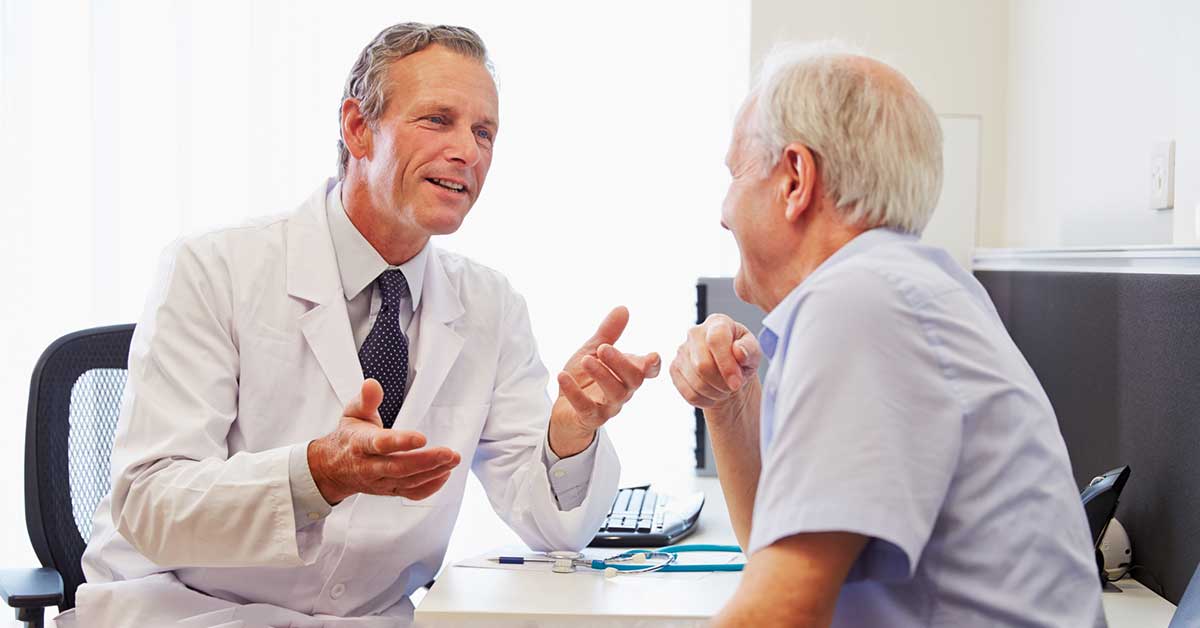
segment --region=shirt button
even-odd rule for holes
[[[552,475],[556,478],[561,478],[565,476],[566,472],[560,469],[559,469],[552,471]]]
[[[316,512],[309,512],[307,515],[308,519],[312,521],[315,521],[321,518],[321,517],[320,513]]]
[[[345,592],[346,588],[344,584],[338,583],[331,588],[330,593],[330,597],[333,599],[337,599],[341,597]]]

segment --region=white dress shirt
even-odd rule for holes
[[[408,283],[409,294],[400,301],[400,321],[410,348],[408,383],[413,381],[417,355],[422,287],[426,264],[431,247],[429,243],[414,257],[398,266],[389,265],[351,222],[341,200],[341,187],[339,183],[329,192],[327,200],[329,226],[356,349],[361,348],[374,323],[382,304],[382,296],[374,280],[387,269],[400,269]],[[561,510],[571,510],[583,502],[594,463],[596,444],[595,438],[588,448],[576,455],[561,460],[551,449],[547,436],[542,458],[554,495]],[[289,472],[297,530],[318,521],[331,513],[332,508],[321,495],[312,477],[307,458],[308,442],[295,445],[289,455]]]
[[[760,340],[769,364],[764,386],[761,420],[762,469],[754,507],[749,551],[754,552],[786,537],[804,532],[847,531],[870,538],[840,591],[833,626],[1033,626],[1062,627],[1104,625],[1098,578],[1084,513],[1052,407],[1028,364],[1011,340],[983,288],[943,250],[923,245],[913,236],[877,228],[860,235],[829,258],[766,316]]]

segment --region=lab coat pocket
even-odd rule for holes
[[[420,422],[412,428],[424,434],[428,447],[447,447],[461,454],[461,462],[453,471],[444,486],[428,498],[421,500],[401,499],[403,505],[417,507],[437,507],[460,503],[464,492],[467,475],[491,404],[470,404],[454,406],[432,406]]]

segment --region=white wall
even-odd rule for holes
[[[1001,246],[1006,242],[1004,209],[1006,154],[1005,111],[1005,79],[1007,75],[1008,3],[998,0],[844,0],[833,2],[782,0],[753,0],[751,14],[751,61],[755,69],[775,42],[839,38],[887,61],[906,73],[939,114],[978,115],[982,121],[982,147],[978,241],[983,246]]]
[[[1007,245],[1046,247],[1069,245],[1190,243],[1196,241],[1194,208],[1200,200],[1200,4],[1192,0],[1148,0],[1133,2],[1081,0],[1012,0],[1009,21],[1011,58],[1008,77],[1008,128]],[[1151,144],[1155,139],[1176,139],[1176,210],[1156,212],[1149,209],[1149,168]]]

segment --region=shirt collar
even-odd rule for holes
[[[415,313],[420,302],[425,268],[431,246],[429,242],[412,258],[396,267],[389,265],[351,222],[341,201],[341,186],[339,182],[330,191],[327,198],[328,221],[345,298],[350,301],[374,282],[383,271],[394,268],[402,271],[409,287],[412,308]]]
[[[804,293],[806,284],[810,284],[814,278],[845,261],[882,245],[901,242],[916,242],[919,236],[889,228],[879,227],[863,232],[837,250],[812,273],[791,290],[785,298],[763,318],[763,331],[759,335],[760,344],[767,359],[773,359],[780,337],[784,336]]]

